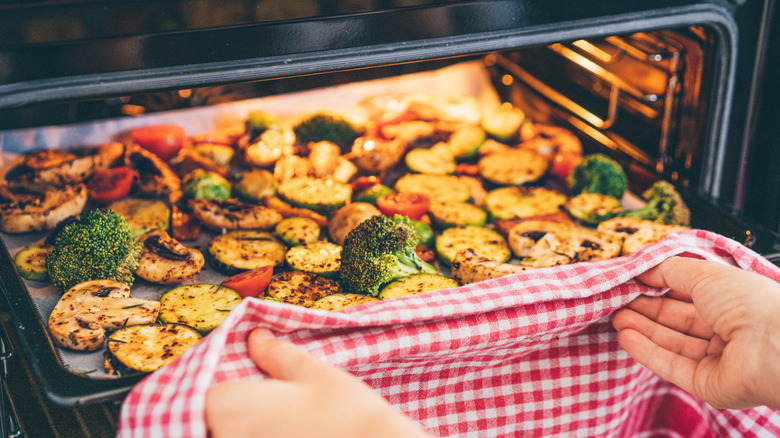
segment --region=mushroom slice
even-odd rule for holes
[[[67,218],[81,213],[87,201],[87,190],[85,185],[81,184],[59,188],[43,185],[13,184],[1,184],[0,189],[0,195],[3,199],[0,204],[0,230],[7,233],[21,233],[54,229],[58,223]]]
[[[61,150],[41,150],[33,152],[25,156],[22,164],[10,170],[6,176],[6,180],[30,183],[42,183],[60,185],[74,184],[84,182],[97,171],[107,168],[123,155],[124,147],[121,143],[111,142],[95,148],[84,148],[67,151]]]
[[[161,159],[156,155],[138,146],[134,146],[128,148],[125,160],[127,165],[136,170],[137,174],[136,183],[140,192],[147,195],[159,197],[164,197],[180,190],[181,188],[181,180],[169,166]]]
[[[91,351],[98,349],[103,343],[106,331],[115,330],[125,326],[151,323],[156,320],[159,310],[159,302],[130,297],[130,287],[122,283],[108,280],[92,280],[78,284],[67,291],[59,300],[48,319],[48,329],[55,343],[60,346],[76,350]]]
[[[668,225],[644,219],[629,217],[615,218],[603,222],[598,226],[598,230],[610,234],[624,238],[621,254],[626,255],[630,254],[644,247],[657,242],[661,240],[669,234],[690,229],[691,228],[679,225]]]
[[[516,256],[520,258],[527,257],[531,250],[542,237],[549,233],[557,233],[570,230],[574,226],[568,223],[564,223],[540,220],[524,220],[511,228],[507,234],[507,240],[510,247]]]
[[[622,245],[622,238],[613,234],[605,233],[570,224],[547,221],[530,220],[519,223],[509,230],[507,238],[509,244],[516,256],[523,258],[522,265],[530,267],[543,267],[587,261],[607,259],[618,256]]]
[[[463,285],[500,277],[524,271],[529,269],[528,267],[499,262],[479,255],[471,249],[467,249],[457,253],[453,260],[452,267],[452,276],[459,284]]]
[[[375,173],[384,171],[396,165],[402,158],[407,148],[407,144],[399,140],[388,140],[378,137],[364,136],[355,140],[352,149],[352,160],[360,170],[371,173]]]
[[[272,228],[283,219],[282,215],[275,210],[262,206],[246,203],[234,199],[224,200],[190,199],[189,206],[195,216],[205,225],[214,230],[259,229],[267,230]]]
[[[204,265],[204,257],[199,250],[186,247],[170,236],[163,229],[153,229],[139,236],[136,240],[144,244],[140,254],[139,266],[134,273],[139,277],[152,283],[165,284],[179,283],[199,273]]]

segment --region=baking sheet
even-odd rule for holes
[[[141,117],[114,119],[63,126],[41,127],[0,132],[0,170],[4,173],[23,153],[42,148],[67,148],[98,145],[116,139],[132,128],[159,123],[169,123],[183,126],[188,135],[207,133],[243,124],[249,112],[255,110],[264,110],[281,118],[288,118],[324,109],[332,109],[356,118],[362,115],[352,110],[357,103],[369,96],[391,92],[404,93],[421,92],[444,95],[458,93],[475,97],[483,108],[498,105],[500,101],[481,62],[475,61],[455,65],[438,70],[287,94],[198,108],[165,112]],[[103,364],[103,349],[93,352],[79,352],[62,348],[57,348],[61,361],[70,372],[96,379],[115,379],[106,373]],[[54,287],[47,283],[23,280],[44,324],[62,294]],[[177,285],[157,285],[137,279],[131,291],[133,297],[158,301],[162,294]],[[44,241],[47,232],[16,235],[0,234],[12,257],[22,248],[30,243]],[[208,263],[197,276],[182,283],[189,284],[205,283],[218,284],[226,277],[213,270]],[[196,242],[184,242],[186,246],[198,248],[204,253],[213,234],[205,231]]]

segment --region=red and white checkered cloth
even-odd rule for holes
[[[122,407],[118,437],[207,437],[204,415],[206,390],[213,385],[232,380],[263,378],[247,355],[245,340],[252,329],[262,325],[327,361],[356,375],[434,436],[485,437],[528,436],[669,436],[692,437],[731,436],[780,436],[780,412],[764,407],[741,411],[715,409],[661,379],[629,357],[618,345],[616,333],[609,323],[609,315],[641,294],[658,295],[664,291],[640,284],[633,278],[669,257],[685,253],[747,269],[780,281],[780,270],[750,250],[727,238],[704,231],[696,230],[675,234],[630,256],[605,261],[539,269],[443,291],[373,303],[333,313],[249,298],[233,310],[221,326],[172,364],[142,380],[127,396]]]

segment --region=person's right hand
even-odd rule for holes
[[[639,280],[651,286],[671,288],[669,295],[662,297],[641,296],[613,315],[612,324],[619,331],[618,342],[636,360],[662,377],[715,407],[741,409],[764,405],[780,409],[780,291],[780,284],[757,274],[708,261],[674,256],[640,276]]]
[[[259,381],[239,381],[220,384],[209,389],[206,398],[206,423],[212,438],[270,437],[301,438],[315,437],[354,438],[370,437],[377,438],[403,437],[408,438],[423,438],[428,436],[407,417],[398,412],[384,399],[356,377],[309,354],[292,343],[276,339],[268,329],[254,329],[247,340],[249,355],[259,368],[272,378]]]

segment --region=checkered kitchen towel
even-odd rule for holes
[[[780,412],[763,407],[744,411],[716,410],[661,379],[631,359],[618,345],[616,333],[609,323],[609,315],[641,294],[660,295],[663,291],[640,284],[633,278],[669,257],[685,253],[751,270],[780,281],[780,270],[744,246],[716,234],[695,230],[675,234],[630,256],[605,261],[534,270],[449,290],[379,302],[333,313],[253,299],[243,301],[214,332],[172,364],[142,380],[128,395],[122,407],[118,435],[124,437],[207,437],[204,417],[205,393],[210,386],[230,380],[263,378],[247,355],[245,340],[253,327],[264,326],[331,363],[356,375],[435,436],[484,437],[528,436],[672,436],[691,437],[780,435]]]

